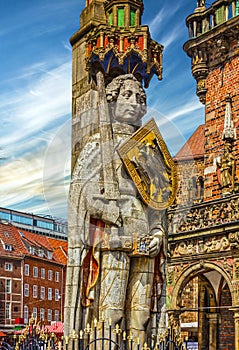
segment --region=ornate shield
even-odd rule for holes
[[[151,119],[127,140],[118,150],[120,156],[128,172],[137,188],[142,200],[148,205],[154,209],[159,210],[165,209],[171,205],[175,199],[177,188],[177,174],[175,164],[159,131],[155,121]]]

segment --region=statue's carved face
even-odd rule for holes
[[[141,126],[141,120],[146,112],[146,95],[141,85],[132,74],[121,76],[116,78],[108,85],[107,90],[107,99],[111,106],[112,115],[113,121],[126,124],[137,126]]]
[[[139,86],[137,82],[133,80],[126,80],[121,87],[119,93],[115,107],[114,114],[115,120],[119,122],[130,123],[128,124],[138,125],[142,118],[145,113],[146,105],[146,100],[142,97],[142,93],[143,92],[139,91]]]

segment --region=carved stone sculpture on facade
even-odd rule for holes
[[[224,147],[224,152],[221,158],[218,162],[219,170],[219,182],[222,189],[222,193],[225,194],[229,194],[233,192],[235,183],[235,158],[233,154],[232,153],[232,147],[230,143],[226,143]]]
[[[236,139],[236,129],[234,128],[234,124],[232,111],[231,104],[231,97],[227,95],[226,99],[226,103],[224,123],[224,127],[222,135],[222,139],[224,140],[224,148],[223,155],[218,159],[217,163],[219,168],[218,171],[218,180],[222,190],[222,194],[225,195],[233,193],[235,188],[235,178],[236,162],[235,158],[233,154],[233,143]]]
[[[96,76],[99,98],[99,128],[89,136],[84,146],[80,151],[79,156],[72,174],[72,182],[70,192],[69,215],[73,224],[69,229],[68,261],[67,272],[65,311],[66,336],[73,328],[78,332],[95,319],[103,318],[110,319],[114,325],[118,324],[129,331],[143,342],[149,328],[155,335],[158,327],[164,327],[165,296],[162,292],[165,287],[164,265],[165,257],[165,210],[155,210],[142,200],[132,179],[128,174],[124,165],[117,151],[141,126],[142,118],[146,111],[146,96],[140,82],[131,74],[118,76],[109,83],[104,93],[104,82],[103,75],[100,71]],[[167,164],[164,169],[165,175],[163,184],[165,193],[172,191],[171,172]],[[165,183],[165,178],[171,180]]]

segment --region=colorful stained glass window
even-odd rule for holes
[[[216,10],[216,25],[217,25],[223,22],[224,18],[223,16],[224,14],[223,7],[222,7]]]
[[[130,26],[135,26],[136,22],[136,11],[131,9],[130,12]]]
[[[108,14],[108,21],[110,25],[113,25],[113,13],[111,10]]]
[[[124,27],[124,8],[118,8],[118,26],[120,27]]]
[[[236,3],[236,16],[239,15],[239,0],[237,0]]]

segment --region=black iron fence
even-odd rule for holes
[[[37,324],[31,324],[20,334],[14,335],[11,343],[3,342],[5,341],[0,342],[0,350],[183,350],[187,348],[186,344],[177,330],[171,326],[163,333],[143,340],[138,337],[134,337],[131,333],[128,334],[117,325],[114,327],[103,320],[99,322],[96,319],[92,327],[88,324],[86,328],[77,334],[74,330],[69,336],[62,336],[60,337],[53,333],[49,333],[43,325]]]
[[[78,334],[74,331],[69,337],[65,337],[65,349],[68,350],[68,348],[75,350],[181,350],[186,349],[185,343],[181,336],[177,333],[173,327],[169,327],[165,332],[160,334],[157,336],[152,336],[143,341],[139,337],[135,337],[130,333],[128,334],[117,325],[113,328],[111,324],[108,324],[103,320],[99,322],[96,319],[92,328],[88,323],[87,327]]]

